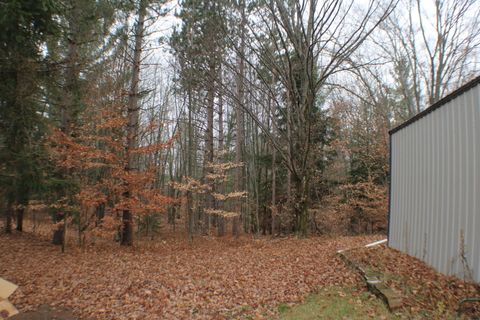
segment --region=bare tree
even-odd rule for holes
[[[382,25],[382,38],[376,41],[377,45],[389,56],[393,64],[393,73],[396,79],[397,87],[402,94],[411,116],[419,112],[428,104],[432,104],[439,100],[449,91],[459,86],[474,75],[475,70],[478,70],[477,57],[480,44],[480,8],[475,0],[444,0],[430,1],[406,0]]]
[[[427,26],[426,15],[422,14],[422,7],[419,0],[417,0],[417,5],[420,28],[428,62],[428,68],[420,70],[425,82],[428,102],[432,104],[440,99],[445,93],[453,82],[457,84],[463,80],[468,69],[470,55],[480,46],[480,9],[476,0],[457,0],[453,1],[443,0],[438,0],[434,2],[435,7],[433,21],[433,34],[434,38],[430,39],[428,35],[430,31]]]
[[[244,109],[269,138],[291,175],[293,192],[290,201],[295,219],[296,230],[302,235],[307,234],[308,212],[312,160],[312,128],[315,110],[318,106],[319,95],[327,79],[342,69],[344,62],[365,40],[371,33],[390,13],[394,7],[394,1],[389,2],[385,8],[375,1],[371,1],[361,16],[352,14],[355,9],[353,0],[346,4],[339,0],[332,0],[320,2],[316,0],[307,0],[287,1],[273,0],[255,12],[255,19],[250,19],[248,27],[254,40],[248,42],[248,49],[253,55],[244,61],[256,71],[256,75],[264,88],[268,88],[264,94],[270,95],[290,130],[278,130],[278,136],[272,135],[256,113],[245,105]],[[265,69],[268,73],[276,75],[283,90],[283,94],[273,94],[269,80],[265,76]],[[259,100],[254,102],[267,109],[264,102]],[[262,36],[269,38],[269,42],[263,41]],[[281,127],[277,120],[274,126]]]

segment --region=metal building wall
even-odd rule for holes
[[[389,228],[389,245],[424,261],[440,272],[480,282],[480,82],[478,77],[476,82],[460,90],[427,112],[391,132],[391,178]]]

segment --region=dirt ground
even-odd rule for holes
[[[71,310],[63,309],[55,310],[50,307],[46,305],[41,305],[36,310],[32,311],[23,312],[12,317],[8,320],[76,320],[79,318],[73,314]]]
[[[268,319],[277,316],[277,305],[301,302],[307,294],[329,286],[346,286],[358,284],[358,276],[348,268],[335,256],[336,250],[361,245],[378,239],[382,236],[300,239],[292,238],[270,239],[255,239],[247,235],[238,239],[209,237],[195,239],[193,244],[182,238],[163,239],[138,243],[134,248],[122,248],[113,243],[85,247],[69,247],[66,253],[62,254],[59,248],[30,234],[0,235],[0,249],[3,255],[0,261],[0,276],[20,286],[10,299],[21,312],[36,310],[42,305],[73,310],[74,315],[83,319]]]

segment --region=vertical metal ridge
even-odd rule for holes
[[[390,139],[390,160],[389,218],[389,245],[423,260],[441,272],[462,277],[473,277],[473,281],[480,282],[480,87],[478,84],[463,91],[433,110],[391,134]]]

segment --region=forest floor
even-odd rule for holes
[[[350,260],[354,261],[365,270],[381,275],[381,280],[390,288],[399,294],[403,299],[402,308],[395,313],[403,318],[414,319],[480,319],[480,302],[470,302],[462,305],[461,312],[457,314],[461,300],[469,298],[480,298],[480,284],[476,284],[471,281],[467,282],[455,277],[442,274],[431,268],[421,261],[389,247],[382,245],[369,248],[359,248],[346,253]]]
[[[113,242],[92,245],[82,248],[70,245],[64,255],[45,238],[27,233],[15,233],[11,235],[0,235],[0,276],[18,285],[18,289],[9,299],[22,313],[45,308],[53,311],[71,310],[81,320],[108,319],[281,319],[285,320],[346,319],[457,319],[456,312],[461,298],[480,296],[480,286],[435,272],[421,261],[384,246],[356,249],[349,252],[350,257],[365,267],[382,273],[386,283],[404,297],[403,307],[393,313],[389,312],[384,303],[366,290],[363,281],[335,255],[338,249],[356,248],[385,236],[336,237],[313,237],[308,239],[286,238],[255,238],[246,235],[236,239],[228,237],[197,237],[192,244],[179,234],[152,241],[138,241],[133,248],[124,248]],[[478,315],[478,304],[467,315]]]
[[[70,246],[63,255],[60,248],[27,233],[0,236],[0,276],[18,285],[18,289],[9,299],[22,312],[36,309],[43,304],[55,308],[69,308],[82,319],[268,319],[277,318],[281,310],[303,301],[307,295],[331,287],[350,287],[358,285],[360,278],[335,255],[337,250],[356,246],[377,240],[379,236],[298,239],[294,238],[265,238],[255,239],[249,235],[238,238],[197,237],[192,244],[180,237],[151,241],[142,241],[132,248],[121,248],[115,242],[81,248]]]
[[[307,294],[332,286],[352,286],[358,282],[358,276],[347,267],[335,256],[337,250],[376,240],[379,236],[299,239],[293,238],[265,238],[255,239],[248,235],[237,239],[226,237],[199,237],[191,244],[181,237],[138,243],[134,248],[123,248],[114,243],[91,246],[84,248],[70,247],[64,255],[58,246],[27,233],[0,236],[0,248],[2,255],[0,262],[0,276],[18,285],[18,289],[9,299],[22,312],[35,309],[42,305],[71,308],[81,319],[199,319],[263,318],[268,319],[278,317],[278,305],[289,306],[302,301]]]

